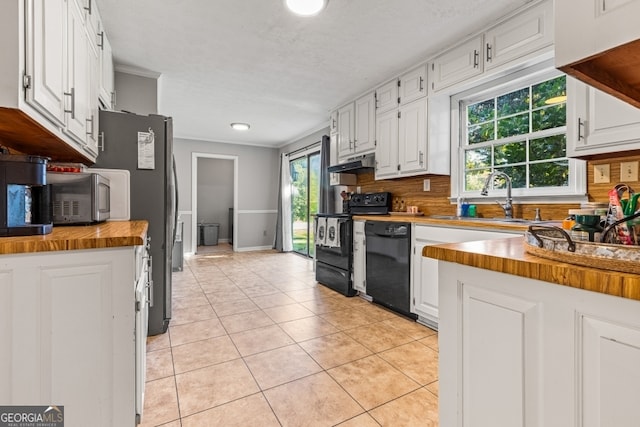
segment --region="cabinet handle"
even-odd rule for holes
[[[421,76],[420,75],[419,84],[419,92],[423,92],[424,88],[423,87],[424,78]]]
[[[84,9],[87,10],[90,15],[92,14],[92,0],[88,0],[88,7],[85,6]]]
[[[492,57],[491,54],[492,48],[490,44],[488,42],[486,45],[486,62],[490,62],[492,61]]]
[[[419,153],[419,163],[422,167],[424,160],[424,154],[421,150]]]
[[[355,144],[353,141],[349,140],[349,149],[351,150],[352,148]]]
[[[148,262],[148,274],[149,280],[148,278],[149,294],[149,307],[153,307],[153,300],[154,292],[153,288],[152,269],[153,271],[152,262],[152,257],[153,256],[149,255]]]
[[[114,109],[116,105],[116,92],[114,91],[112,92],[111,93],[111,108]]]
[[[583,140],[584,140],[584,136],[582,133],[582,128],[584,127],[584,123],[580,117],[578,117],[578,133],[577,137],[578,141]]]
[[[65,92],[64,95],[66,96],[70,96],[71,98],[71,108],[70,110],[66,109],[63,111],[66,113],[71,113],[71,118],[75,120],[75,89],[71,88],[70,92]]]
[[[101,50],[104,50],[104,31],[102,31],[98,34],[99,40],[99,41],[97,44],[97,46],[101,48]]]
[[[474,68],[478,68],[479,64],[479,51],[474,49],[474,61],[473,66]]]
[[[92,114],[91,117],[86,119],[88,131],[86,131],[86,134],[91,136],[92,138],[93,136],[94,127],[93,125],[94,121],[94,117]],[[89,125],[90,123],[90,127]]]

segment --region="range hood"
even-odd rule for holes
[[[328,172],[333,173],[360,173],[369,171],[375,168],[375,158],[374,154],[368,154],[366,155],[358,156],[351,158],[347,159],[347,162],[335,165],[328,167]]]

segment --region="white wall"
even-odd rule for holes
[[[115,109],[119,111],[128,111],[142,115],[154,114],[158,114],[157,87],[157,78],[147,77],[132,74],[116,70],[114,77],[114,85],[116,89],[116,102]]]
[[[219,240],[224,241],[229,241],[229,208],[233,208],[234,163],[233,160],[206,158],[199,158],[197,172],[197,223],[219,223]]]
[[[237,239],[235,243],[238,250],[245,250],[272,247],[274,240],[276,219],[279,166],[278,149],[270,148],[175,138],[174,143],[174,154],[176,161],[179,195],[179,212],[184,224],[184,242],[185,252],[190,252],[192,243],[192,224],[194,220],[192,210],[192,153],[202,153],[215,155],[238,156],[238,179],[237,222],[233,225],[237,230]]]

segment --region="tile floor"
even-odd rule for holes
[[[347,298],[315,282],[311,261],[297,255],[265,251],[248,253],[222,252],[203,254],[186,259],[183,271],[174,273],[173,316],[168,333],[148,338],[146,395],[142,426],[192,427],[223,426],[395,426],[438,426],[438,339],[435,331],[387,311],[358,297]]]

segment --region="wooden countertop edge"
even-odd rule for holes
[[[149,222],[142,220],[136,221],[112,221],[94,225],[82,226],[54,226],[52,233],[46,235],[11,237],[0,237],[0,254],[4,255],[43,252],[88,249],[93,249],[144,245]]]
[[[585,267],[559,262],[538,257],[525,252],[523,238],[515,237],[493,240],[425,246],[421,255],[431,258],[518,276],[630,299],[640,300],[640,275]]]

